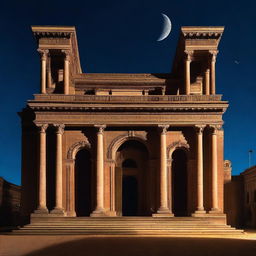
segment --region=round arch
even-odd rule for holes
[[[88,140],[84,141],[80,141],[73,144],[69,149],[67,153],[67,159],[72,160],[74,160],[77,152],[82,149],[84,148],[88,150],[91,154],[91,145],[88,141]]]
[[[150,152],[149,147],[145,137],[144,136],[136,135],[132,136],[126,135],[122,135],[117,137],[110,143],[110,144],[108,148],[107,154],[107,158],[110,160],[115,160],[115,156],[117,151],[121,145],[127,141],[132,140],[134,140],[142,143],[146,148],[148,152],[148,155]]]
[[[171,144],[167,147],[167,157],[168,159],[172,159],[172,155],[175,150],[178,149],[183,149],[187,155],[187,157],[189,156],[190,148],[187,142],[183,141],[177,141]]]

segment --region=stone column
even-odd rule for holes
[[[110,168],[110,212],[111,216],[117,216],[116,212],[115,199],[115,180],[116,182],[115,175],[115,162],[116,161],[112,160],[110,162],[109,160]]]
[[[191,78],[190,71],[191,56],[193,52],[191,51],[185,51],[186,56],[185,61],[185,93],[186,95],[190,95]]]
[[[48,54],[47,67],[47,87],[50,88],[52,87],[52,82],[51,67],[51,59],[49,55]]]
[[[70,70],[70,51],[66,50],[61,51],[65,54],[64,65],[64,94],[69,94],[69,84],[70,76],[69,78]]]
[[[204,205],[203,192],[204,192],[203,185],[203,130],[205,126],[203,125],[197,125],[199,126],[195,126],[197,138],[197,207],[195,213],[194,212],[193,216],[198,216],[201,214],[202,214],[206,213],[204,209]]]
[[[42,214],[48,213],[48,211],[46,203],[46,130],[48,126],[48,124],[35,124],[39,127],[40,139],[40,143],[39,162],[39,173],[38,192],[38,206],[35,212],[35,213]]]
[[[172,214],[172,159],[168,159],[167,162],[168,178],[168,195],[169,197],[168,202],[169,200],[168,205],[169,209]]]
[[[38,51],[41,57],[41,93],[44,94],[46,93],[46,67],[47,55],[49,52],[48,50],[44,49],[38,49]]]
[[[97,217],[105,215],[104,202],[104,143],[103,136],[104,130],[106,126],[104,125],[96,125],[94,126],[98,129],[97,134],[97,148],[96,173],[96,200],[96,208],[91,215],[93,217]]]
[[[157,214],[153,214],[154,217],[163,216],[173,216],[173,215],[168,207],[168,195],[167,182],[168,178],[167,171],[167,156],[166,137],[167,130],[169,126],[170,125],[159,125],[160,133],[160,206],[157,212]]]
[[[211,142],[212,149],[211,147],[212,160],[212,164],[211,168],[212,172],[212,176],[211,181],[212,179],[212,207],[210,212],[208,213],[216,213],[220,212],[218,204],[218,159],[217,154],[218,150],[217,145],[217,130],[220,129],[220,126],[214,125],[212,126],[211,127],[212,131],[211,136],[212,144]]]
[[[55,190],[56,188],[55,195],[55,207],[50,213],[63,215],[64,213],[63,207],[62,190],[62,182],[63,184],[62,175],[62,136],[64,132],[64,127],[66,127],[62,124],[56,124],[54,125],[56,128],[56,137],[57,135],[56,142],[56,185]]]
[[[210,70],[208,67],[205,72],[205,94],[208,95],[210,94]]]
[[[211,94],[216,94],[216,86],[215,82],[216,84],[215,79],[216,76],[215,72],[215,68],[216,58],[218,51],[210,51],[211,55],[212,53],[211,66]]]

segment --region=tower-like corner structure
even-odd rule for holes
[[[149,220],[155,223],[163,221],[166,227],[172,223],[183,221],[219,224],[225,226],[226,218],[223,212],[223,121],[222,116],[228,106],[228,102],[222,100],[222,95],[216,94],[215,67],[219,44],[224,27],[182,27],[171,74],[116,74],[82,73],[80,63],[76,31],[74,27],[33,26],[32,30],[36,39],[41,65],[40,90],[21,112],[22,126],[22,215],[33,223],[56,223],[60,220],[74,221],[82,218],[86,222],[83,229],[89,232],[86,223],[93,223],[103,219],[113,230],[117,220],[122,223],[131,221],[130,216],[137,216],[132,221],[138,220],[136,232],[139,232],[139,225],[147,224]]]

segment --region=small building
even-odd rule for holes
[[[227,215],[227,223],[235,227],[239,227],[256,228],[256,166],[252,166],[240,174],[236,176],[232,176],[232,179],[226,182],[224,187],[225,195],[225,212]]]
[[[19,186],[6,181],[6,180],[1,177],[0,178],[0,226],[13,226],[18,225],[20,221],[19,216],[20,218],[20,205],[21,191],[21,187]]]
[[[249,168],[242,173],[244,190],[244,217],[244,223],[246,227],[256,228],[256,166],[252,166],[254,167]]]

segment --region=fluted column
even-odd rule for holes
[[[169,125],[159,125],[158,127],[160,130],[160,206],[157,212],[157,214],[153,214],[153,216],[160,216],[164,215],[173,216],[168,206],[168,191],[167,187],[168,183],[167,166],[167,156],[166,137],[167,130],[169,127]]]
[[[46,93],[46,67],[47,55],[49,52],[48,50],[44,49],[38,49],[38,51],[41,57],[41,93],[44,94]]]
[[[55,206],[52,212],[50,213],[59,214],[64,214],[62,196],[62,171],[62,136],[64,132],[64,127],[66,127],[62,124],[55,124],[56,130],[56,171],[55,198]]]
[[[70,72],[70,51],[66,50],[63,50],[64,54],[65,54],[64,65],[64,94],[69,94],[69,86],[70,76],[69,78]]]
[[[172,159],[168,159],[167,162],[168,179],[168,185],[167,183],[168,189],[168,194],[169,198],[168,199],[169,210],[172,214],[172,200],[173,202],[172,197]]]
[[[220,129],[220,126],[214,125],[215,126],[211,126],[212,131],[211,134],[211,138],[212,142],[211,144],[212,164],[211,168],[212,172],[212,207],[210,213],[213,213],[220,212],[218,198],[218,160],[217,153],[218,155],[217,140],[217,130]]]
[[[208,95],[210,94],[210,70],[208,67],[205,72],[205,94]]]
[[[104,140],[103,136],[104,130],[106,126],[104,125],[96,125],[94,126],[98,129],[97,134],[97,151],[96,170],[96,197],[96,208],[91,215],[91,216],[96,217],[104,215],[105,211],[104,206]]]
[[[203,185],[203,154],[203,130],[205,126],[201,125],[197,125],[196,127],[195,125],[197,140],[197,205],[195,213],[192,215],[195,216],[206,213],[205,212],[204,207],[204,203],[203,192],[204,192]]]
[[[51,66],[51,58],[48,53],[47,68],[47,87],[50,88],[52,87],[52,81]]]
[[[39,149],[40,147],[39,154],[39,173],[38,192],[38,206],[35,212],[36,213],[42,214],[44,213],[48,213],[48,211],[46,203],[46,130],[48,126],[47,124],[35,124],[38,126],[40,135],[40,140]]]
[[[216,94],[216,75],[215,68],[216,58],[218,51],[211,51],[210,53],[212,54],[211,65],[211,94]]]
[[[186,56],[185,61],[185,93],[186,95],[190,95],[191,78],[190,71],[191,56],[193,52],[191,51],[185,51]]]

